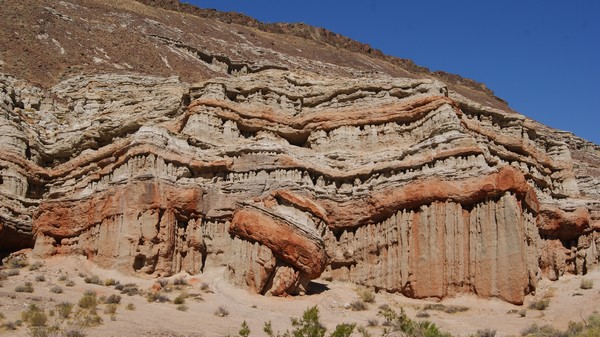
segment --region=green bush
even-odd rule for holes
[[[181,305],[179,304],[184,304],[185,302],[185,296],[182,294],[178,296],[174,299],[173,303],[176,304]]]

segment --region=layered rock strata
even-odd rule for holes
[[[323,275],[414,297],[445,297],[461,291],[497,297],[519,304],[543,275],[555,279],[564,273],[585,273],[599,262],[600,205],[595,162],[600,162],[600,147],[577,138],[542,126],[521,115],[483,106],[448,89],[443,83],[429,79],[400,79],[383,76],[338,79],[305,72],[263,70],[258,73],[213,79],[190,86],[174,78],[125,75],[93,75],[67,79],[47,91],[7,75],[1,78],[2,103],[0,112],[3,150],[0,154],[0,237],[4,250],[33,246],[37,255],[80,254],[105,267],[155,276],[185,271],[194,274],[219,266],[227,266],[229,280],[259,293],[279,296],[307,292],[308,281]]]

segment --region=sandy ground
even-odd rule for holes
[[[241,322],[246,320],[254,336],[264,336],[262,329],[264,322],[271,321],[275,331],[284,331],[290,328],[290,317],[298,317],[309,307],[317,305],[320,311],[321,320],[331,332],[338,323],[355,323],[366,327],[369,320],[377,319],[379,325],[367,328],[372,336],[381,336],[383,318],[377,317],[378,305],[387,304],[399,311],[402,306],[413,320],[426,304],[437,303],[468,307],[467,311],[450,314],[440,311],[428,310],[429,318],[443,330],[458,336],[467,336],[474,333],[479,329],[489,328],[497,330],[497,336],[519,335],[523,329],[534,323],[540,325],[549,324],[564,330],[570,321],[580,321],[595,311],[600,311],[600,271],[595,271],[587,274],[584,278],[594,280],[594,289],[580,290],[581,276],[566,275],[556,282],[542,281],[535,296],[529,296],[524,306],[517,306],[495,299],[481,299],[468,295],[446,299],[441,302],[410,299],[397,294],[381,293],[376,294],[376,302],[363,311],[352,311],[347,304],[357,299],[356,286],[338,282],[316,281],[317,294],[284,298],[276,298],[250,294],[244,290],[233,287],[224,278],[224,269],[218,269],[199,275],[185,277],[190,285],[166,294],[172,300],[184,291],[190,294],[199,294],[203,300],[186,299],[187,311],[179,311],[174,303],[149,303],[143,295],[130,296],[124,295],[115,315],[115,320],[103,312],[104,304],[98,306],[104,324],[86,330],[87,336],[216,336],[237,335]],[[86,290],[94,290],[100,296],[121,293],[112,287],[85,283],[82,275],[97,275],[102,280],[113,278],[123,284],[133,282],[139,285],[140,289],[149,290],[156,282],[152,280],[137,278],[114,271],[101,269],[83,258],[71,257],[58,257],[44,261],[44,266],[34,272],[22,267],[19,275],[9,277],[3,281],[0,290],[0,311],[5,317],[0,323],[17,320],[31,302],[49,311],[59,303],[65,301],[76,304]],[[544,311],[527,309],[525,318],[515,312],[527,308],[528,302],[545,297],[550,299],[550,306]],[[0,336],[28,336],[28,327],[22,326],[15,330],[9,331],[0,327]],[[35,289],[33,293],[17,293],[15,287],[27,281],[32,282]],[[214,313],[221,305],[230,313],[225,317],[218,317]],[[59,281],[60,275],[65,275],[76,284],[71,287],[65,286],[65,281]],[[56,295],[48,290],[55,285],[61,286],[64,292]],[[39,275],[44,275],[46,281],[38,282],[34,279]],[[128,303],[133,303],[136,309],[132,311],[125,308]],[[53,324],[57,317],[49,317],[49,325]]]

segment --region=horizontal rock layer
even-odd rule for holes
[[[598,264],[600,243],[600,147],[568,133],[549,128],[514,112],[482,86],[455,76],[433,73],[380,55],[373,57],[309,40],[263,30],[204,17],[160,10],[134,1],[105,2],[93,0],[44,2],[7,1],[12,13],[0,13],[0,45],[13,46],[16,38],[28,41],[28,51],[6,47],[0,55],[0,76],[0,255],[31,246],[37,255],[82,254],[102,266],[154,277],[185,271],[194,274],[225,265],[230,281],[258,293],[277,296],[306,293],[310,280],[323,275],[415,297],[444,297],[463,291],[520,303],[543,276],[556,280],[564,273],[583,274]]]

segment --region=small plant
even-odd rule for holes
[[[37,271],[39,269],[43,266],[43,263],[38,261],[36,261],[36,262],[30,265],[28,269],[31,271]]]
[[[361,326],[358,326],[357,328],[358,334],[359,332],[362,337],[372,337],[372,336],[365,327]]]
[[[379,324],[378,320],[373,318],[372,319],[368,319],[367,324],[367,326],[372,327],[378,326]]]
[[[8,269],[10,270],[6,270],[3,274],[7,276],[15,276],[20,274],[20,270],[18,269]]]
[[[178,305],[186,303],[185,302],[185,296],[184,294],[180,294],[180,295],[176,297],[173,301],[174,304],[178,304]]]
[[[139,293],[139,289],[136,283],[129,283],[128,284],[122,285],[118,284],[120,285],[115,286],[115,289],[120,290],[122,294],[125,294],[129,296],[137,295]]]
[[[18,269],[23,268],[29,265],[29,264],[28,260],[24,257],[20,256],[13,256],[9,258],[8,259],[5,264],[9,269]]]
[[[475,337],[495,337],[496,333],[496,330],[491,330],[493,329],[485,328],[487,329],[483,329],[477,330]]]
[[[7,322],[3,324],[3,326],[6,330],[13,331],[11,330],[16,330],[18,325],[14,322],[10,321],[12,322]]]
[[[580,288],[585,290],[592,289],[593,287],[593,280],[589,279],[582,279],[581,281]]]
[[[47,317],[43,310],[42,310],[34,304],[31,304],[26,311],[21,313],[21,319],[29,324],[29,326],[35,327],[44,326],[47,321]]]
[[[225,317],[229,315],[229,311],[223,306],[219,306],[215,312],[214,313],[215,316],[221,317]]]
[[[168,285],[169,281],[167,279],[163,278],[159,278],[157,281],[157,282],[161,287],[162,288],[166,287]]]
[[[430,316],[430,314],[425,311],[419,311],[416,315],[417,318],[429,318]]]
[[[241,325],[240,329],[238,333],[240,337],[247,337],[250,335],[251,331],[248,326],[247,322],[244,320]]]
[[[120,282],[113,280],[115,279],[109,278],[105,280],[104,281],[104,286],[113,286],[117,284],[118,283]]]
[[[529,304],[528,308],[531,309],[542,311],[546,309],[549,305],[550,301],[548,298],[543,298],[545,299],[536,300]]]
[[[46,280],[44,275],[38,275],[35,277],[35,281],[38,282],[44,282]]]
[[[362,301],[357,299],[357,300],[354,301],[350,303],[350,308],[354,311],[362,311],[367,309],[367,308],[366,304]]]
[[[460,306],[449,305],[439,304],[428,304],[424,306],[423,310],[435,310],[444,312],[449,314],[453,314],[459,312],[463,312],[469,310],[469,308],[468,307]]]
[[[134,304],[133,303],[129,303],[128,305],[127,303],[126,310],[134,311],[136,308]]]
[[[188,306],[184,304],[180,304],[177,306],[177,310],[182,311],[186,311],[188,310]]]
[[[17,286],[15,289],[16,292],[21,292],[32,293],[35,291],[31,282],[25,282],[25,284]]]
[[[63,293],[63,289],[59,286],[56,285],[51,288],[50,287],[50,292],[57,294]]]
[[[517,312],[520,317],[526,317],[527,310],[526,309],[522,309]]]
[[[120,304],[121,300],[121,296],[120,295],[112,294],[111,295],[104,299],[103,302],[103,303],[108,304]]]
[[[71,280],[68,280],[65,285],[65,286],[69,287],[73,287],[75,284],[75,282]]]
[[[116,313],[117,309],[117,304],[109,304],[105,307],[104,312],[106,314],[110,314],[112,315]]]
[[[149,303],[156,302],[162,303],[169,302],[170,302],[170,298],[167,296],[159,292],[155,292],[157,293],[148,293],[146,296],[146,298]]]
[[[176,278],[173,280],[173,284],[177,286],[183,286],[188,285],[188,283],[184,276]]]
[[[374,303],[375,301],[375,293],[371,290],[367,288],[361,288],[356,291],[358,293],[357,294],[361,300],[362,301],[366,303]]]
[[[61,274],[58,279],[58,281],[61,281],[62,282],[67,280],[67,275]]]
[[[69,318],[73,308],[73,304],[68,302],[60,302],[56,307],[58,314],[59,317],[63,319],[67,319]]]
[[[96,295],[95,293],[91,294],[87,293],[79,300],[78,304],[79,306],[80,307],[84,309],[92,309],[96,307],[97,305],[97,300]]]
[[[103,283],[97,275],[93,275],[91,276],[87,276],[84,278],[84,282],[90,284],[95,284],[100,285]]]
[[[202,282],[200,285],[200,290],[205,292],[208,293],[212,293],[212,289],[211,291],[209,284],[205,282]]]

